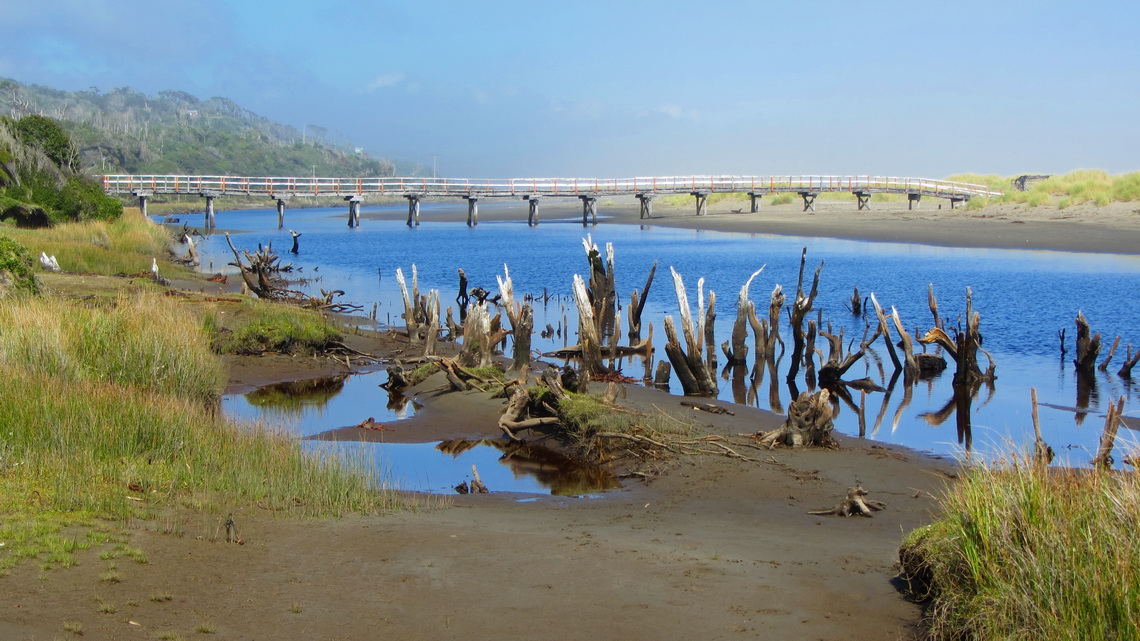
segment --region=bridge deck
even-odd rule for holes
[[[103,177],[103,188],[108,193],[251,195],[283,198],[294,196],[364,197],[372,196],[517,197],[593,197],[623,195],[731,192],[757,194],[847,192],[912,194],[956,200],[1002,195],[984,186],[921,178],[870,176],[743,176],[642,177],[621,179],[565,178],[474,179],[381,177],[363,178],[203,176],[173,175],[108,175]]]

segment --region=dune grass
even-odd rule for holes
[[[34,257],[42,252],[55,257],[64,271],[79,273],[109,275],[150,273],[152,258],[161,261],[169,254],[171,236],[166,230],[144,218],[137,209],[127,209],[119,219],[113,222],[97,221],[59,225],[46,229],[19,229],[10,225],[0,226],[0,234],[10,237],[27,247]],[[163,265],[163,273],[190,273],[184,268]]]
[[[234,424],[222,417],[217,405],[225,378],[199,319],[175,299],[143,293],[94,306],[78,301],[11,296],[0,303],[0,367],[5,383],[0,392],[0,537],[0,572],[24,559],[37,558],[46,566],[69,564],[69,557],[87,538],[59,534],[77,526],[89,531],[107,521],[119,523],[131,518],[153,519],[171,510],[190,509],[216,512],[254,504],[279,513],[322,515],[381,511],[398,507],[397,500],[361,461],[348,456],[319,458],[303,450],[299,441],[264,428]]]
[[[920,579],[932,599],[929,613],[931,639],[1140,639],[1140,482],[1133,473],[1034,468],[1030,463],[1012,465],[969,467],[942,500],[942,514],[937,521],[908,535],[900,551],[905,573]]]
[[[1140,172],[1113,175],[1101,170],[1089,170],[1081,169],[1062,174],[1054,175],[1047,179],[1035,183],[1026,191],[1020,191],[1012,188],[1010,178],[993,175],[963,174],[952,176],[948,180],[978,184],[1004,191],[1004,195],[991,199],[971,199],[968,207],[979,208],[989,203],[1015,203],[1033,206],[1051,205],[1063,208],[1080,204],[1095,204],[1101,206],[1114,202],[1129,202],[1140,201]]]

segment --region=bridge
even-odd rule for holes
[[[538,225],[538,204],[542,198],[579,198],[583,206],[583,225],[596,221],[596,201],[599,197],[631,195],[639,199],[641,218],[652,218],[652,199],[658,195],[687,194],[695,198],[697,216],[705,215],[707,198],[712,193],[743,193],[749,196],[752,213],[758,212],[763,195],[794,192],[802,198],[805,211],[814,211],[815,198],[821,193],[845,192],[855,196],[859,210],[869,209],[871,196],[877,193],[906,194],[910,210],[925,196],[950,200],[951,208],[974,197],[991,197],[1003,194],[980,185],[922,178],[871,176],[718,176],[646,177],[615,179],[585,178],[542,178],[486,179],[385,177],[352,178],[201,176],[177,175],[107,175],[102,178],[104,191],[109,194],[132,194],[138,197],[145,215],[147,198],[156,194],[195,194],[206,199],[205,227],[215,227],[214,199],[219,196],[262,196],[276,200],[279,227],[283,226],[285,205],[291,197],[342,197],[348,204],[348,226],[358,226],[360,206],[366,197],[402,197],[408,199],[408,226],[418,225],[421,198],[462,198],[468,201],[468,226],[477,225],[479,198],[521,198],[529,202],[528,226]]]

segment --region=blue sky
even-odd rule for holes
[[[171,88],[203,97],[225,96],[258,113],[295,126],[321,125],[375,154],[430,164],[435,155],[439,174],[454,177],[582,176],[612,177],[703,174],[871,174],[940,177],[959,172],[1011,174],[1097,168],[1116,173],[1140,169],[1140,3],[1130,2],[693,2],[503,2],[251,1],[6,0],[0,14],[0,76],[62,89],[130,87],[152,94]]]

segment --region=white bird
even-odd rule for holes
[[[40,261],[41,266],[45,271],[54,272],[61,271],[59,266],[54,256],[48,257],[45,252],[41,252]]]
[[[156,281],[159,278],[158,267],[156,259],[152,257],[152,264],[151,271]]]

